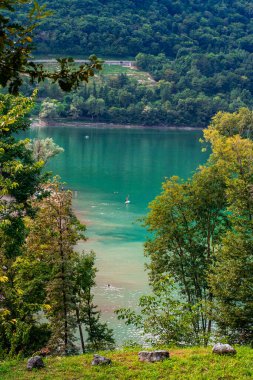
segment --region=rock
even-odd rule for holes
[[[146,362],[153,362],[162,361],[169,358],[169,352],[165,350],[156,350],[158,351],[153,351],[151,352],[147,351],[143,351],[139,352],[138,357],[139,357],[139,361]]]
[[[95,354],[93,360],[91,364],[94,366],[95,365],[106,365],[111,364],[111,359]]]
[[[234,355],[236,354],[236,350],[231,346],[228,344],[216,343],[218,344],[215,344],[212,350],[212,351],[214,354],[225,355]]]
[[[32,370],[34,368],[43,368],[45,366],[43,361],[41,357],[39,356],[36,356],[29,358],[27,364],[27,368],[28,370]]]

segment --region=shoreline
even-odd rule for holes
[[[145,125],[125,124],[112,123],[98,122],[88,122],[84,120],[75,120],[73,121],[61,119],[48,120],[46,121],[39,119],[32,119],[31,124],[31,128],[40,128],[55,127],[60,125],[61,127],[90,128],[123,129],[151,129],[174,130],[182,130],[186,131],[203,130],[203,127],[192,127],[181,125],[183,126],[167,125],[157,125],[149,126]]]

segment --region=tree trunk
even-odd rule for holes
[[[80,321],[80,316],[78,307],[76,307],[76,313],[77,323],[79,331],[80,337],[81,342],[82,352],[85,353],[85,348],[83,335],[81,322]]]

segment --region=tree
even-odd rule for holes
[[[217,323],[223,335],[227,335],[236,342],[252,342],[252,286],[253,282],[252,269],[252,215],[253,209],[252,192],[253,170],[253,142],[246,136],[251,136],[252,110],[242,109],[235,113],[219,113],[214,117],[210,126],[204,133],[205,141],[211,144],[212,152],[206,165],[200,167],[190,180],[179,182],[178,178],[172,178],[164,183],[162,193],[150,205],[151,210],[145,221],[151,236],[145,245],[146,255],[151,259],[148,265],[151,284],[155,290],[162,278],[167,275],[174,279],[180,300],[186,302],[191,318],[193,337],[192,342],[207,344],[211,333],[213,322]],[[159,300],[161,309],[165,314],[166,310],[163,302]],[[150,311],[144,308],[144,314],[153,315]]]
[[[85,227],[77,219],[74,215],[71,207],[72,197],[72,193],[69,191],[60,190],[60,185],[56,182],[49,184],[47,188],[50,194],[38,204],[39,208],[34,221],[30,228],[30,232],[27,241],[27,250],[34,255],[41,256],[41,260],[45,261],[51,269],[48,272],[48,277],[45,289],[46,297],[46,302],[49,306],[47,313],[51,329],[51,334],[49,344],[53,351],[62,354],[68,354],[73,352],[75,338],[74,334],[76,326],[75,311],[75,260],[77,260],[77,253],[73,250],[79,239],[85,239],[84,233]]]
[[[252,241],[253,231],[253,199],[252,195],[253,183],[253,142],[234,133],[239,133],[244,137],[251,136],[252,111],[243,109],[235,114],[219,114],[214,120],[211,129],[205,133],[207,140],[211,142],[213,151],[212,159],[226,174],[226,192],[228,216],[231,227],[223,236],[220,249],[216,253],[216,259],[209,277],[209,283],[215,297],[214,302],[214,318],[218,324],[222,336],[228,336],[231,341],[236,342],[253,344],[253,321],[252,317],[253,313],[252,291],[253,285],[253,245]]]
[[[87,99],[86,104],[87,113],[92,116],[92,119],[94,116],[98,116],[104,113],[105,104],[104,100],[100,98],[97,99],[92,95]]]
[[[48,99],[48,98],[44,100],[41,105],[41,109],[39,115],[40,118],[43,119],[53,119],[59,117],[58,109],[60,104],[57,100],[53,99]]]
[[[224,195],[224,179],[215,166],[203,166],[194,175],[192,179],[185,182],[173,177],[163,184],[163,192],[150,205],[151,210],[145,220],[145,224],[152,236],[145,244],[145,253],[150,258],[149,273],[152,286],[156,286],[162,276],[169,275],[174,281],[178,288],[180,299],[187,303],[189,312],[192,312],[192,326],[195,344],[207,344],[212,330],[212,320],[209,316],[209,305],[213,298],[207,280],[207,275],[209,268],[213,261],[214,253],[220,243],[221,235],[227,225],[227,218],[224,209],[226,202]]]
[[[79,239],[84,239],[85,226],[81,225],[73,214],[71,206],[72,198],[71,192],[61,190],[58,182],[47,184],[48,197],[34,202],[38,209],[34,220],[28,221],[27,227],[29,231],[25,247],[25,254],[16,261],[15,265],[18,269],[15,280],[28,304],[34,305],[34,312],[44,311],[49,320],[50,338],[46,343],[56,354],[68,354],[78,351],[75,345],[76,337],[75,332],[78,327],[83,353],[87,350],[112,347],[114,342],[111,331],[106,324],[100,322],[100,312],[96,311],[96,307],[93,303],[92,288],[95,284],[95,277],[96,273],[94,253],[86,254],[79,254],[73,249]],[[83,326],[88,333],[87,342],[84,341]]]
[[[0,95],[0,102],[1,133],[0,146],[0,220],[0,287],[1,301],[0,320],[1,354],[8,354],[27,353],[31,350],[37,348],[35,343],[43,345],[48,338],[48,331],[43,325],[39,326],[34,318],[34,314],[39,308],[37,300],[28,301],[15,279],[18,270],[15,264],[18,259],[23,253],[23,247],[27,233],[25,218],[34,215],[34,209],[31,202],[32,196],[37,192],[43,193],[41,186],[46,177],[42,175],[43,161],[35,161],[31,151],[27,147],[28,140],[19,140],[14,134],[20,131],[26,130],[30,124],[27,115],[33,105],[34,97],[28,98],[21,97],[17,98],[10,95]],[[36,335],[38,340],[33,340]]]
[[[93,298],[92,289],[95,285],[96,268],[95,267],[95,256],[93,252],[89,254],[83,254],[78,257],[76,263],[76,288],[75,292],[76,304],[76,315],[81,341],[82,349],[84,353],[87,350],[92,350],[113,348],[115,342],[114,341],[112,330],[108,328],[107,323],[101,322],[101,313],[97,311],[97,307],[93,302]],[[86,345],[84,341],[82,329],[82,323],[85,327],[85,329],[88,334],[87,343]]]
[[[17,98],[10,95],[5,96],[1,95],[0,98],[1,136],[0,145],[0,195],[1,199],[0,210],[1,226],[0,247],[2,253],[6,259],[15,258],[19,253],[19,249],[25,237],[25,229],[23,221],[23,216],[31,211],[30,197],[36,192],[40,190],[40,185],[45,177],[41,172],[44,164],[42,161],[35,162],[33,158],[32,153],[27,147],[28,140],[19,140],[14,134],[21,130],[27,130],[29,123],[27,115],[33,105],[34,97],[28,98],[21,97]]]
[[[32,151],[33,157],[35,161],[41,161],[41,160],[45,163],[51,158],[60,153],[64,152],[64,149],[56,144],[53,140],[52,138],[48,138],[44,139],[35,139],[30,142],[27,144],[27,148]]]
[[[75,95],[74,97],[73,95],[72,101],[70,107],[70,113],[73,118],[77,118],[81,116],[85,110],[85,100],[80,96]]]
[[[189,311],[188,303],[180,301],[176,295],[176,286],[172,279],[168,277],[162,277],[153,285],[153,293],[150,295],[145,295],[140,298],[138,306],[139,312],[133,311],[130,309],[118,309],[116,313],[119,319],[125,320],[126,325],[133,325],[141,331],[143,336],[147,342],[153,345],[192,345],[195,341],[195,337],[192,330],[192,320],[194,312],[193,310]]]
[[[19,140],[12,135],[20,130],[26,130],[29,125],[27,115],[33,104],[34,96],[30,98],[15,97],[8,95],[0,99],[1,132],[0,151],[0,194],[1,198],[0,213],[0,260],[1,264],[0,281],[1,302],[0,319],[1,353],[24,353],[35,347],[33,340],[34,334],[38,333],[37,344],[44,342],[48,339],[48,332],[44,327],[44,333],[38,338],[43,328],[36,320],[37,313],[43,309],[43,295],[45,291],[51,303],[50,307],[46,309],[51,320],[55,322],[50,337],[51,346],[63,353],[68,353],[72,349],[74,338],[74,330],[75,326],[73,312],[75,308],[74,299],[73,260],[76,255],[73,250],[73,246],[81,236],[82,226],[73,215],[70,209],[71,199],[68,192],[64,192],[61,198],[59,189],[53,184],[51,189],[46,189],[42,184],[46,176],[41,174],[44,164],[42,160],[35,160],[42,156],[40,151],[34,160],[35,149],[29,145],[29,140]],[[39,20],[48,16],[44,6],[40,7],[35,0],[25,22],[12,21],[7,12],[15,12],[15,6],[30,5],[29,0],[4,0],[0,6],[6,13],[0,15],[0,85],[8,88],[10,93],[17,95],[24,77],[29,76],[32,83],[42,81],[46,78],[58,83],[62,90],[69,91],[83,81],[94,75],[94,71],[101,69],[101,64],[95,56],[90,57],[90,63],[75,67],[73,59],[69,58],[58,59],[58,69],[53,72],[45,70],[43,66],[30,61],[31,56],[33,32]],[[46,220],[41,230],[50,236],[55,235],[59,239],[54,241],[55,259],[48,260],[51,268],[46,265],[39,278],[39,283],[49,275],[53,275],[47,282],[47,289],[40,290],[36,287],[31,297],[28,292],[23,291],[24,278],[18,266],[19,262],[22,267],[39,269],[27,256],[22,257],[27,230],[25,219],[35,216],[34,201],[37,197],[42,198],[47,192],[51,193],[48,202],[54,197],[52,204],[48,227],[43,230],[46,225]],[[43,153],[45,160],[54,154],[58,147],[51,143]],[[43,233],[39,235],[43,241]],[[38,212],[44,212],[42,207]],[[36,293],[38,299],[34,299]],[[30,234],[27,241],[31,238]]]
[[[226,137],[232,136],[238,134],[243,137],[252,139],[253,135],[253,113],[250,109],[246,108],[241,108],[236,112],[232,113],[226,112],[219,112],[213,117],[212,122],[208,129],[208,132],[204,135],[209,139],[209,135],[213,132],[219,133],[222,136],[228,136]]]
[[[40,64],[35,63],[31,61],[31,53],[33,49],[33,34],[40,21],[49,16],[51,13],[45,10],[45,5],[40,6],[36,0],[31,4],[29,0],[3,0],[0,5],[0,9],[5,10],[4,14],[0,15],[0,25],[1,29],[0,40],[0,86],[7,87],[10,93],[17,95],[22,84],[24,76],[29,76],[32,83],[43,81],[47,78],[54,82],[57,82],[61,89],[65,91],[70,91],[84,81],[87,82],[89,77],[94,76],[94,72],[101,69],[101,62],[94,56],[90,56],[90,63],[86,63],[77,68],[75,67],[73,58],[67,58],[57,59],[59,67],[54,71],[47,70]],[[9,14],[17,11],[17,7],[23,7],[26,15],[24,22],[13,21]]]

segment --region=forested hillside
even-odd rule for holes
[[[253,53],[253,41],[252,37],[253,27],[253,3],[249,0],[155,0],[70,0],[51,0],[47,6],[55,12],[41,27],[37,37],[37,49],[40,54],[56,53],[79,54],[86,55],[92,53],[117,57],[134,56],[140,52],[155,54],[164,53],[169,57],[174,58],[191,53],[211,52],[215,53],[233,51],[237,49],[241,49],[248,53]]]
[[[253,107],[253,80],[252,76],[253,58],[253,2],[248,0],[233,1],[229,0],[128,0],[123,2],[118,0],[64,0],[60,2],[53,0],[48,3],[48,8],[53,10],[53,14],[38,28],[36,36],[37,54],[43,56],[59,54],[86,57],[93,53],[103,58],[114,57],[118,59],[129,58],[135,59],[138,68],[151,74],[155,81],[152,86],[134,80],[130,73],[130,81],[118,79],[118,87],[114,82],[98,83],[99,91],[79,91],[78,100],[67,98],[58,113],[59,116],[94,118],[98,121],[107,121],[119,123],[137,123],[153,125],[177,125],[206,126],[214,114],[220,110],[233,112],[242,107]],[[96,102],[102,104],[101,97],[104,103],[103,107],[93,107]],[[49,92],[44,92],[43,97],[52,97]],[[53,98],[62,101],[60,95]]]

